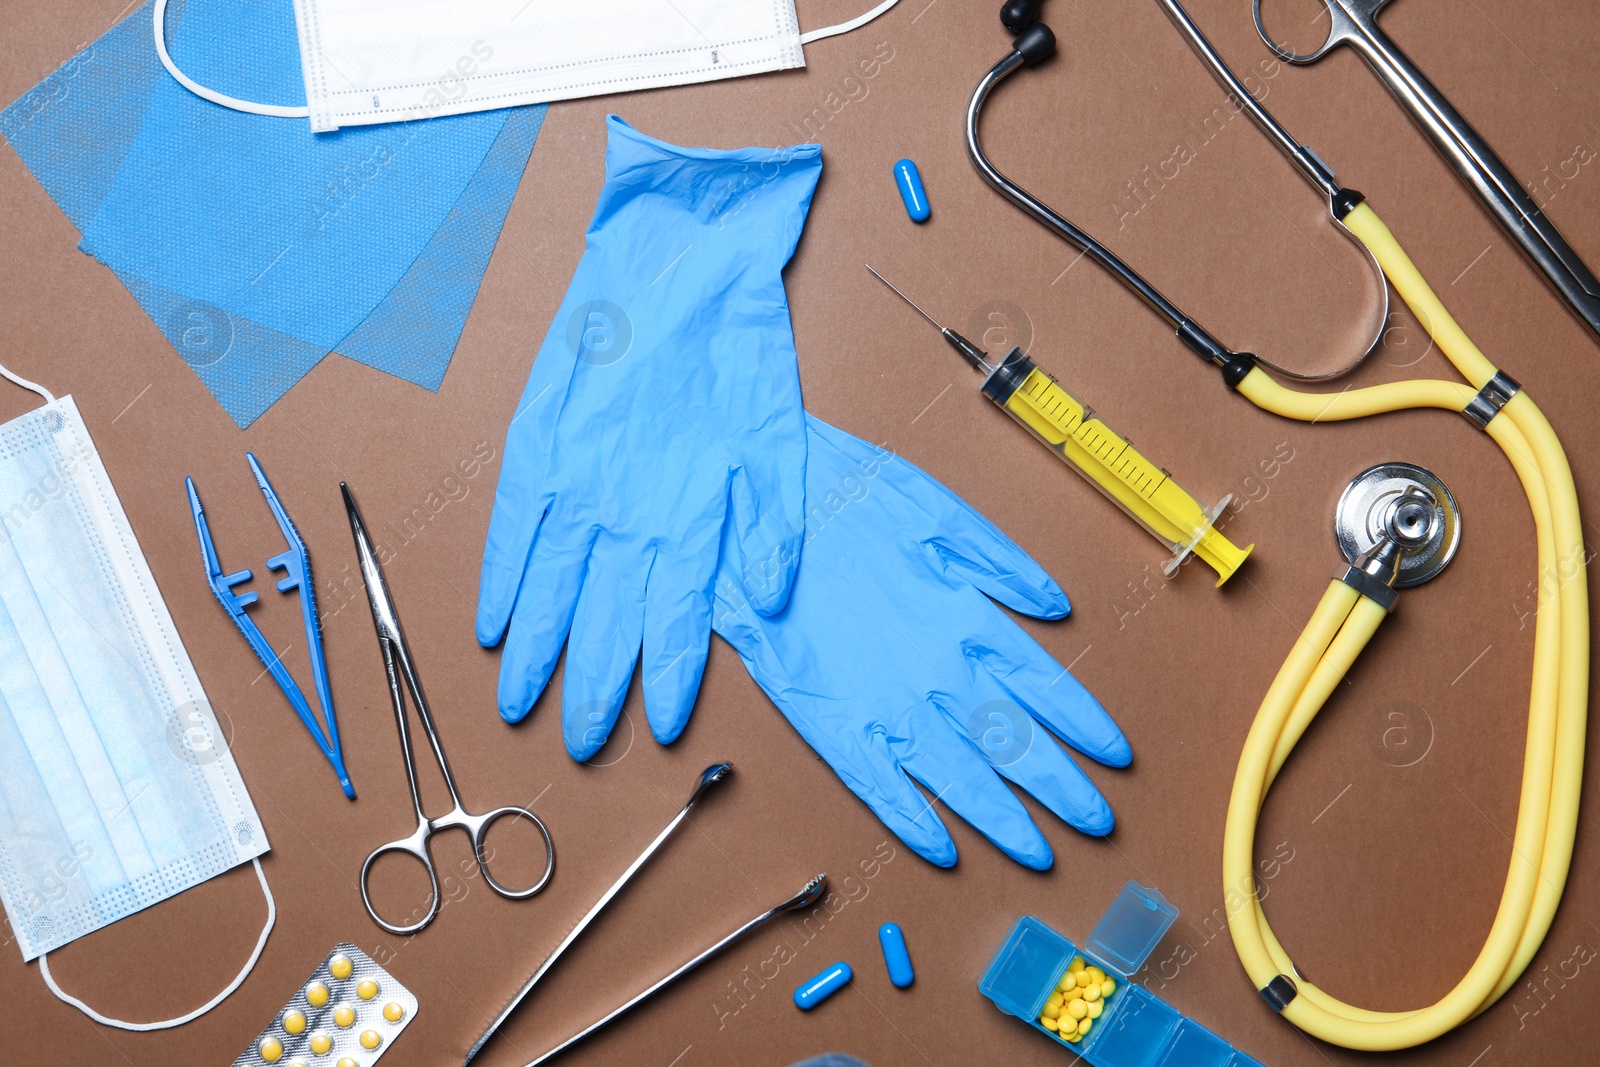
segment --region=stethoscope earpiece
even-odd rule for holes
[[[1020,34],[1038,21],[1044,0],[1006,0],[1000,10],[1000,21],[1007,31],[1013,34]]]

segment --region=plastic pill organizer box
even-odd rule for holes
[[[1263,1067],[1258,1061],[1239,1051],[1132,980],[1179,914],[1158,892],[1130,881],[1124,886],[1081,948],[1035,918],[1020,917],[979,982],[979,989],[1003,1011],[1029,1023],[1065,1051],[1077,1055],[1093,1067]],[[1103,971],[1114,991],[1105,995],[1090,1028],[1074,1044],[1046,1027],[1042,1016],[1064,985],[1070,985],[1069,965],[1078,957]],[[1062,1007],[1056,1007],[1065,1022],[1077,1022]]]

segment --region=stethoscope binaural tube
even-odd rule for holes
[[[966,139],[969,155],[981,176],[1004,196],[1111,273],[1175,330],[1179,338],[1202,358],[1222,369],[1226,378],[1237,379],[1255,365],[1255,356],[1232,352],[1097,239],[1068,220],[1000,172],[984,152],[979,134],[982,111],[993,88],[1021,67],[1034,65],[1053,55],[1057,44],[1053,33],[1046,24],[1035,22],[1016,37],[1012,50],[981,79],[970,100],[966,118]]]

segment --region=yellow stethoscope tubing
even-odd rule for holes
[[[1578,814],[1587,713],[1589,625],[1581,530],[1573,478],[1560,442],[1537,405],[1520,390],[1485,427],[1510,460],[1528,498],[1538,540],[1539,605],[1523,783],[1507,881],[1490,931],[1473,965],[1452,990],[1431,1006],[1409,1011],[1379,1012],[1348,1005],[1301,978],[1270,926],[1256,892],[1253,870],[1254,831],[1267,792],[1291,751],[1386,615],[1385,609],[1341,581],[1334,581],[1265,696],[1245,745],[1233,787],[1224,840],[1224,883],[1232,940],[1251,980],[1263,990],[1280,974],[1295,980],[1295,994],[1282,1009],[1283,1016],[1310,1034],[1345,1047],[1378,1051],[1415,1046],[1441,1035],[1495,1003],[1521,976],[1550,928],[1569,871]],[[1455,367],[1471,384],[1422,379],[1319,395],[1286,389],[1257,368],[1240,383],[1238,391],[1264,410],[1301,421],[1335,421],[1424,406],[1461,411],[1497,372],[1444,307],[1387,227],[1367,205],[1362,203],[1343,222],[1374,253],[1389,280]]]

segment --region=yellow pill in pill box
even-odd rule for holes
[[[1087,1002],[1085,1016],[1091,1019],[1098,1019],[1104,1011],[1102,1002]]]
[[[348,979],[353,972],[353,963],[348,956],[341,954],[334,957],[329,964],[329,970],[333,977],[340,980]]]
[[[332,1039],[327,1033],[317,1032],[311,1037],[310,1048],[314,1055],[320,1056],[328,1054],[332,1046]]]
[[[1098,1001],[1101,995],[1100,986],[1096,984],[1088,986],[1084,989],[1083,996],[1084,1000],[1090,1002]]]
[[[1089,966],[1086,970],[1092,979],[1096,984],[1103,982],[1107,977],[1104,971],[1097,966]]]
[[[1081,1000],[1084,992],[1082,987],[1075,986],[1065,994],[1066,1001]]]
[[[1046,1030],[1054,1032],[1059,1030],[1059,1023],[1055,1018],[1046,1016],[1041,1016],[1041,1024]]]
[[[1086,965],[1084,959],[1081,955],[1074,955],[1068,965],[1068,971],[1076,971],[1084,969]]]
[[[1065,1010],[1067,1015],[1075,1020],[1080,1019],[1086,1016],[1088,1012],[1088,1007],[1084,1001],[1080,1000],[1076,1000],[1068,1003]]]
[[[1076,987],[1076,983],[1075,978],[1072,972],[1068,970],[1061,978],[1058,983],[1057,989],[1064,994],[1068,993],[1072,989]]]
[[[297,1010],[292,1010],[285,1013],[283,1017],[283,1026],[286,1032],[292,1035],[299,1035],[305,1031],[307,1024],[307,1018],[303,1013]]]
[[[315,1008],[319,1008],[327,1004],[330,998],[330,992],[327,986],[320,982],[316,982],[307,987],[306,996],[308,1003]]]
[[[405,1014],[403,1006],[396,1002],[389,1002],[383,1009],[383,1015],[386,1020],[392,1023],[396,1023],[402,1020]]]
[[[1087,987],[1091,982],[1088,972],[1084,970],[1078,970],[1073,972],[1073,976],[1076,984],[1080,987]]]
[[[359,1041],[363,1048],[370,1051],[376,1049],[381,1044],[382,1038],[376,1030],[365,1030],[360,1036]]]
[[[259,1049],[262,1058],[269,1063],[275,1063],[282,1057],[284,1050],[282,1043],[275,1038],[267,1037],[260,1042]]]
[[[1064,1040],[1074,1044],[1079,1043],[1082,1039],[1082,1035],[1074,1031],[1070,1033],[1064,1033],[1060,1035]]]
[[[1058,991],[1050,994],[1045,1006],[1058,1008],[1064,1003],[1064,996]]]
[[[1087,1017],[1078,1022],[1078,1031],[1080,1035],[1086,1035],[1092,1027],[1093,1021]]]
[[[346,1029],[352,1026],[355,1021],[355,1010],[347,1005],[341,1005],[335,1011],[333,1017],[335,1024],[342,1029]]]
[[[1114,979],[1107,977],[1100,985],[1102,998],[1111,996],[1116,991],[1116,984]]]
[[[369,1001],[375,998],[379,991],[378,983],[370,979],[366,979],[359,983],[357,990],[357,994],[360,999],[364,1001]]]

